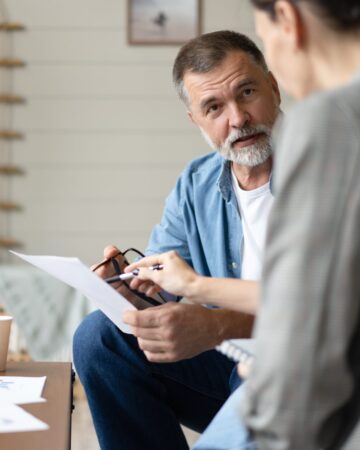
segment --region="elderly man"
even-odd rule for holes
[[[198,272],[207,276],[259,279],[268,213],[272,203],[269,179],[272,167],[270,133],[279,111],[280,97],[276,81],[268,70],[262,54],[253,42],[243,35],[228,31],[220,31],[199,36],[182,47],[175,61],[173,75],[176,90],[186,106],[189,118],[198,127],[215,152],[192,161],[180,176],[166,203],[161,223],[153,228],[146,254],[152,254],[174,249]],[[163,305],[136,312],[133,326],[134,336],[124,334],[99,311],[88,316],[80,326],[74,338],[74,359],[78,373],[85,388],[100,444],[102,449],[151,450],[182,450],[188,447],[179,423],[198,431],[205,428],[239,382],[233,364],[211,348],[225,339],[250,336],[252,317],[220,309],[208,309],[201,306],[169,302]],[[109,246],[105,251],[105,257],[113,256],[118,249]],[[107,273],[104,267],[98,274],[105,277]]]

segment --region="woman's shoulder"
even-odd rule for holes
[[[360,119],[360,76],[357,79],[339,88],[316,93],[295,105],[286,116],[285,122],[296,124],[298,128],[302,126],[309,130],[324,126],[345,124],[352,125],[356,124],[357,129]]]
[[[343,153],[344,148],[348,149],[347,154],[358,152],[360,147],[360,81],[356,83],[351,83],[338,89],[314,94],[297,104],[284,116],[276,137],[276,154],[279,165],[289,164],[290,160],[299,165],[301,160],[310,159],[314,164],[314,160],[323,161],[332,157],[339,158]]]

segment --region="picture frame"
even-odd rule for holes
[[[197,36],[201,33],[201,0],[127,0],[128,20],[127,18],[128,43],[131,45],[180,45]]]

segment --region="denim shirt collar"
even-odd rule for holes
[[[217,181],[217,186],[225,201],[229,202],[231,198],[233,192],[231,172],[231,162],[227,160],[223,159],[221,171]],[[269,179],[270,190],[273,195],[273,173],[271,172]]]
[[[219,190],[223,197],[226,202],[230,201],[230,200],[232,193],[232,189],[231,166],[231,162],[227,160],[223,159],[221,171],[217,181],[217,185]]]

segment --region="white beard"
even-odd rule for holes
[[[200,128],[202,135],[211,148],[218,151],[224,158],[237,164],[250,167],[254,167],[263,163],[267,160],[272,153],[272,150],[270,142],[271,129],[264,125],[260,125],[253,127],[245,127],[241,129],[232,131],[227,138],[222,146],[219,149],[204,130]],[[237,150],[233,148],[233,144],[237,139],[262,132],[267,136],[262,141]]]

